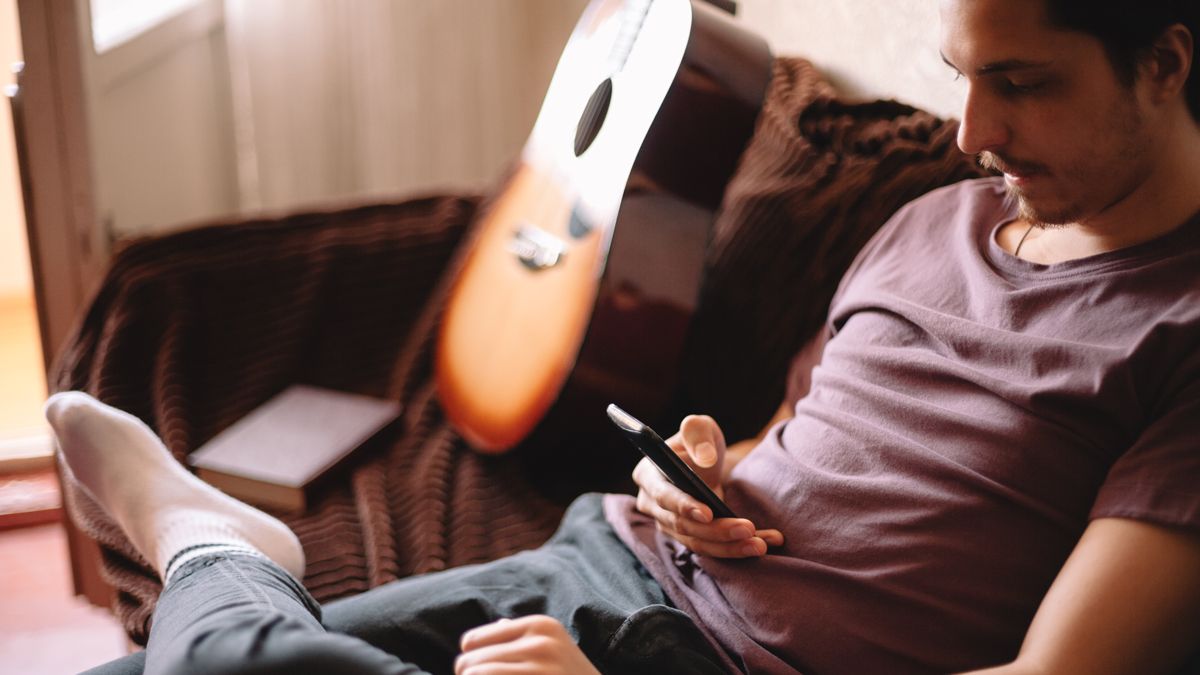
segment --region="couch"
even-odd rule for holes
[[[356,593],[397,578],[487,560],[539,545],[550,535],[570,496],[589,490],[627,490],[631,456],[596,462],[594,449],[575,441],[570,448],[521,446],[502,457],[476,453],[446,420],[435,394],[431,369],[432,339],[464,243],[485,200],[477,195],[435,195],[396,202],[346,205],[301,213],[264,215],[123,242],[73,336],[56,360],[50,381],[54,390],[81,389],[142,419],[158,432],[178,460],[290,383],[306,383],[399,400],[404,404],[403,419],[381,448],[317,493],[306,514],[282,516],[300,537],[309,563],[304,583],[320,601]],[[761,116],[713,221],[703,283],[667,425],[689,411],[704,411],[719,419],[731,440],[753,436],[787,396],[786,375],[796,352],[818,331],[837,282],[859,248],[904,203],[938,186],[982,174],[955,146],[956,124],[893,101],[845,101],[809,62],[798,58],[778,58]],[[68,480],[63,488],[72,525],[100,546],[100,574],[115,590],[113,609],[133,641],[144,644],[160,584],[154,573],[86,494]],[[571,455],[593,457],[581,465],[605,470],[575,470]],[[560,458],[551,473],[543,470],[548,457]]]

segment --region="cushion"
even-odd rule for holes
[[[899,207],[936,187],[985,174],[972,158],[956,148],[957,123],[894,101],[856,102],[842,99],[809,61],[795,57],[779,57],[755,132],[727,189],[714,229],[704,285],[685,358],[677,413],[704,412],[719,420],[729,441],[756,435],[784,399],[790,360],[822,327],[831,298],[843,273],[869,238]]]

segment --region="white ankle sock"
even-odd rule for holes
[[[298,539],[285,524],[263,512],[230,497],[191,474],[173,458],[154,433],[137,418],[102,403],[82,392],[64,392],[50,397],[45,407],[46,416],[55,432],[65,466],[126,533],[134,547],[148,559],[165,582],[187,560],[214,550],[206,544],[261,553],[300,580],[304,572],[304,555]]]
[[[164,587],[173,576],[189,562],[198,558],[219,554],[227,554],[231,553],[266,558],[261,552],[244,546],[229,544],[195,544],[187,547],[176,552],[166,565],[162,575]]]

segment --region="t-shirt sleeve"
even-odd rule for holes
[[[1200,354],[1196,354],[1176,372],[1159,413],[1135,442],[1114,464],[1100,490],[1091,512],[1091,518],[1121,517],[1183,528],[1195,532],[1200,532]]]
[[[968,188],[983,189],[989,184],[984,179],[954,184],[934,190],[904,205],[890,217],[861,249],[843,275],[830,304],[830,317],[835,313],[835,309],[848,290],[856,282],[861,271],[887,252],[902,251],[911,246],[911,242],[927,242],[932,237],[940,238],[946,236],[946,232],[940,229],[953,220],[961,202],[956,195]],[[831,336],[837,333],[838,327],[829,322],[827,326]]]
[[[799,400],[806,396],[810,390],[812,379],[812,371],[820,362],[825,345],[829,338],[829,328],[824,327],[794,356],[790,364],[786,392],[786,400],[789,407],[794,408]]]

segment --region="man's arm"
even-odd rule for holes
[[[979,675],[1042,674],[1070,675],[1075,673],[1148,675],[1176,671],[1189,655],[1200,651],[1200,535],[1132,520],[1105,517],[1091,522],[1038,609],[1016,660],[1010,665],[975,672]]]

